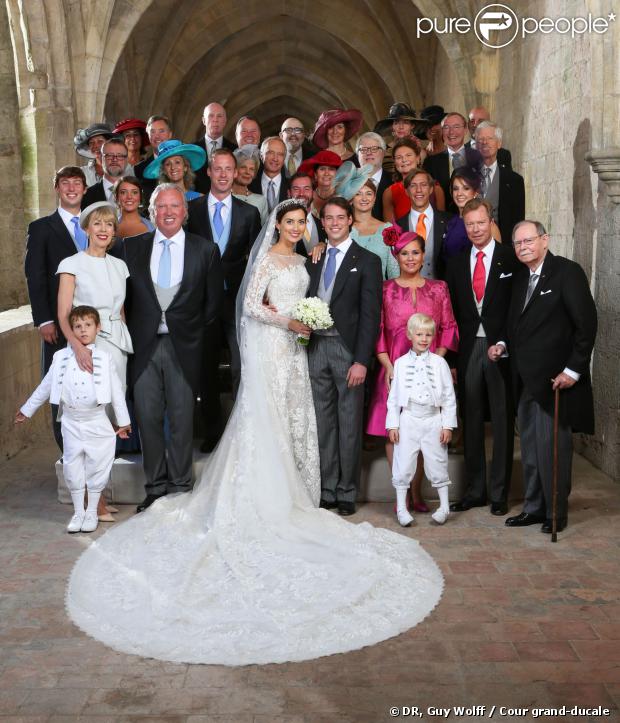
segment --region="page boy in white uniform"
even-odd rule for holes
[[[439,494],[440,506],[432,515],[433,520],[442,525],[449,516],[448,486],[450,482],[448,471],[448,445],[452,436],[452,429],[457,426],[456,401],[451,373],[448,364],[442,357],[430,352],[429,347],[435,334],[435,323],[431,317],[417,312],[407,322],[407,337],[412,341],[412,350],[397,359],[394,365],[394,375],[388,398],[386,424],[390,441],[395,444],[392,471],[392,483],[397,493],[397,519],[402,526],[408,526],[415,520],[406,507],[406,495],[415,470],[419,451],[423,454],[425,475]]]
[[[95,338],[100,328],[100,318],[96,309],[88,306],[77,306],[69,313],[69,323],[79,342],[91,350],[93,361],[93,373],[80,370],[71,346],[54,353],[52,365],[39,386],[16,414],[15,423],[21,423],[33,415],[40,406],[49,399],[51,403],[59,405],[59,415],[63,440],[63,475],[72,497],[75,512],[67,527],[69,533],[94,531],[98,526],[97,506],[100,496],[108,481],[115,455],[116,435],[126,439],[131,431],[129,416],[122,384],[110,355],[103,350],[95,348]],[[116,434],[106,412],[106,404],[112,405],[119,427]],[[84,508],[85,487],[88,491],[88,508]]]

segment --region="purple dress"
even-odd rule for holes
[[[447,284],[443,281],[426,279],[424,285],[416,290],[416,305],[413,304],[411,289],[398,285],[396,278],[383,282],[383,300],[380,332],[375,351],[376,354],[387,353],[392,363],[411,349],[411,343],[406,334],[407,321],[413,313],[423,313],[432,317],[436,325],[436,333],[430,348],[433,353],[439,346],[455,352],[458,348],[458,331],[452,308]],[[387,391],[385,383],[385,369],[380,365],[370,403],[366,432],[371,435],[386,436],[385,422],[387,411]]]
[[[471,243],[467,235],[463,219],[461,216],[455,215],[448,221],[442,244],[442,254],[445,261],[465,250],[471,249]]]

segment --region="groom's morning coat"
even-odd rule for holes
[[[330,310],[335,326],[345,345],[353,355],[353,362],[362,364],[368,367],[373,356],[379,331],[382,299],[382,279],[381,262],[377,255],[364,249],[353,241],[343,259],[333,282]],[[305,264],[310,277],[310,281],[307,296],[317,296],[322,270],[327,253],[324,253],[318,263],[314,264],[310,257]]]

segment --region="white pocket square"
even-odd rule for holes
[[[512,276],[512,273],[506,273],[508,274],[501,273],[499,278],[501,279],[508,278]]]
[[[357,272],[357,268],[355,267],[351,269],[350,272]]]
[[[540,295],[544,295],[548,294],[552,292],[552,290],[545,290],[547,291],[542,291],[541,290]]]

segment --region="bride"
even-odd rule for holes
[[[435,563],[415,540],[365,523],[355,525],[317,506],[320,494],[319,462],[316,429],[305,347],[296,342],[297,335],[310,330],[287,316],[295,303],[305,296],[309,280],[302,257],[294,253],[296,243],[304,236],[306,209],[292,199],[277,205],[255,243],[237,302],[238,331],[242,361],[242,384],[224,436],[204,467],[203,475],[191,494],[163,497],[145,511],[99,537],[78,559],[68,584],[67,603],[68,614],[83,631],[118,651],[177,662],[236,665],[299,661],[352,650],[379,642],[416,625],[436,606],[444,581]]]

